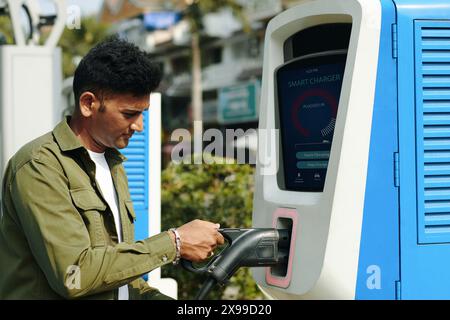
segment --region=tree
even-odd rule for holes
[[[191,34],[192,68],[191,105],[194,124],[194,141],[202,141],[203,128],[202,119],[203,105],[202,100],[201,57],[200,45],[202,32],[204,29],[203,22],[203,18],[206,14],[218,11],[225,8],[231,9],[233,13],[243,24],[244,31],[249,31],[250,29],[248,21],[245,15],[245,11],[239,0],[128,0],[134,5],[143,8],[152,8],[155,10],[166,8],[172,8],[183,9],[185,17],[189,21]]]
[[[73,75],[77,64],[77,59],[82,57],[96,44],[108,36],[109,25],[107,24],[98,22],[96,16],[89,16],[81,19],[81,28],[70,29],[66,28],[63,33],[58,44],[62,48],[63,58],[63,69],[64,77],[69,77]],[[0,16],[0,32],[4,37],[7,44],[14,44],[14,35],[10,17],[6,15],[7,16]],[[45,28],[41,30],[42,35],[39,41],[42,45],[44,43],[50,34],[51,28]]]
[[[210,158],[212,163],[199,165],[191,164],[176,164],[172,162],[162,173],[162,204],[161,226],[164,230],[197,218],[220,223],[223,228],[248,228],[252,226],[252,215],[254,188],[254,168],[249,165],[235,164],[221,165],[226,159],[218,158]],[[264,297],[252,277],[248,268],[241,268],[224,287],[216,286],[208,296],[207,299],[263,299]],[[162,276],[176,279],[179,285],[179,299],[193,299],[199,291],[205,281],[206,275],[200,275],[189,272],[180,267],[175,267],[169,264],[162,269]]]
[[[63,56],[63,69],[64,77],[69,77],[73,75],[79,61],[78,60],[85,56],[90,49],[109,35],[109,25],[104,23],[100,23],[95,16],[89,16],[81,20],[81,27],[78,29],[65,29],[58,44],[62,48]]]
[[[241,20],[244,26],[245,31],[249,31],[249,25],[244,13],[243,7],[235,0],[184,0],[187,4],[185,12],[186,17],[190,24],[191,33],[192,67],[191,105],[194,123],[197,126],[194,131],[194,141],[202,141],[203,128],[202,119],[203,106],[202,99],[202,87],[201,72],[202,68],[201,63],[201,55],[200,44],[201,34],[204,27],[202,22],[205,15],[209,13],[217,11],[224,8],[230,8],[235,16]]]
[[[13,29],[10,18],[9,16],[0,16],[0,37],[3,37],[3,41],[7,43],[4,44],[13,44],[14,42]]]

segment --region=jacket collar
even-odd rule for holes
[[[62,152],[69,151],[80,149],[85,149],[80,140],[76,137],[69,124],[71,117],[67,116],[55,127],[53,131],[53,135],[56,141],[60,148]],[[122,162],[128,159],[123,155],[116,149],[112,148],[108,148],[105,152],[106,158],[114,158],[119,161]]]

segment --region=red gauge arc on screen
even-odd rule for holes
[[[295,101],[292,108],[292,117],[294,125],[299,132],[305,137],[309,137],[311,134],[310,130],[302,123],[298,113],[300,109],[304,104],[306,100],[312,97],[320,97],[326,104],[331,110],[331,120],[328,126],[334,126],[338,108],[338,103],[335,98],[331,93],[326,90],[322,89],[311,89],[299,96]],[[331,131],[326,128],[321,130],[322,133]]]

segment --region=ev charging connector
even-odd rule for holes
[[[207,274],[208,277],[196,298],[198,300],[204,299],[215,284],[224,285],[240,267],[273,267],[287,264],[288,260],[290,244],[290,230],[286,229],[259,228],[254,229],[227,228],[218,230],[224,237],[228,243],[227,247],[209,261],[206,266],[199,268],[195,268],[191,261],[185,260],[181,261],[184,268],[198,274]]]

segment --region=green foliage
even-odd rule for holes
[[[66,28],[63,33],[59,42],[59,46],[62,48],[63,56],[63,69],[64,77],[68,77],[73,76],[75,70],[79,59],[80,59],[94,46],[108,36],[109,25],[104,23],[100,23],[95,16],[89,16],[82,19],[80,28],[70,29]]]
[[[63,58],[63,73],[65,78],[73,75],[79,59],[80,59],[95,45],[104,39],[108,36],[109,25],[104,23],[100,23],[95,16],[89,16],[82,19],[80,28],[71,29],[65,28],[58,45],[62,48]],[[6,38],[7,44],[14,44],[13,31],[11,22],[9,16],[0,16],[0,31]],[[48,32],[42,35],[40,42],[44,43],[49,34]]]
[[[9,16],[0,16],[0,33],[5,37],[6,43],[7,44],[13,44],[14,42],[13,29],[11,21]]]
[[[176,164],[172,163],[162,172],[162,226],[163,230],[178,226],[195,219],[200,219],[220,223],[221,227],[251,227],[252,206],[254,187],[254,169],[249,165],[227,164]],[[209,299],[262,299],[263,296],[252,279],[249,268],[242,268],[232,277],[228,285],[224,287],[215,287],[208,296]],[[181,266],[175,267],[171,265],[163,267],[162,271],[163,277],[170,277],[176,279],[179,285],[179,299],[193,299],[203,284],[205,277],[193,274],[184,270]],[[236,295],[229,296],[229,292],[235,292]],[[225,163],[216,161],[213,163]]]

